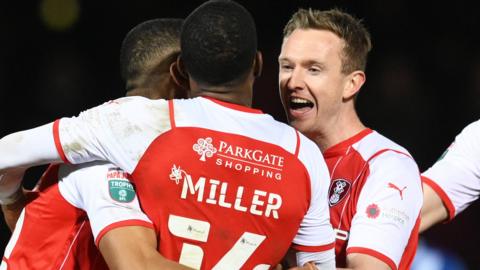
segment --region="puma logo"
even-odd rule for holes
[[[390,182],[388,183],[388,187],[396,190],[399,192],[401,199],[402,201],[403,199],[403,191],[408,187],[406,186],[401,189],[394,184]]]

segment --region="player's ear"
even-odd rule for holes
[[[263,59],[262,54],[259,50],[258,52],[257,50],[254,63],[253,74],[256,77],[260,77],[262,72],[263,66]]]
[[[360,70],[358,70],[353,72],[347,76],[347,80],[344,88],[343,95],[343,99],[347,100],[348,99],[353,98],[359,91],[362,86],[365,82],[366,80],[366,76],[364,72]]]
[[[180,55],[179,55],[176,61],[171,63],[170,68],[170,74],[174,83],[176,84],[176,86],[183,90],[188,92],[190,88],[189,85],[189,78],[186,72]]]

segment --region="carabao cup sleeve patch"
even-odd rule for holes
[[[113,179],[108,181],[109,191],[110,197],[114,200],[118,202],[127,203],[132,202],[134,199],[136,194],[135,191],[133,184],[126,180]]]

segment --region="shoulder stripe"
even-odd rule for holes
[[[429,178],[423,175],[421,177],[423,183],[431,187],[437,194],[440,197],[448,212],[448,220],[446,221],[452,221],[455,216],[455,208],[451,200],[448,195],[439,185]]]
[[[373,159],[382,154],[388,151],[392,151],[406,156],[412,159],[414,159],[408,154],[397,150],[391,149],[383,149],[378,151],[370,157],[367,161],[367,163],[368,163]]]
[[[347,254],[357,253],[369,255],[378,259],[382,261],[389,266],[392,270],[396,270],[398,269],[395,263],[392,259],[385,255],[377,251],[368,248],[358,247],[350,247],[346,250]]]
[[[175,124],[174,111],[174,104],[173,100],[169,100],[168,102],[169,108],[169,115],[170,119],[171,129],[173,129],[177,126]]]
[[[135,219],[131,219],[129,220],[125,220],[112,223],[101,230],[98,234],[95,241],[96,246],[99,247],[100,242],[104,235],[110,231],[114,229],[122,227],[135,226],[140,226],[148,228],[155,230],[155,228],[153,224],[148,222],[144,220]]]
[[[71,164],[68,160],[61,144],[59,130],[60,119],[57,119],[53,124],[53,133],[54,141],[57,151],[61,158],[63,162],[67,164]]]
[[[73,239],[70,244],[68,248],[68,250],[64,257],[64,258],[59,269],[63,269],[64,266],[71,253],[72,249],[73,246],[77,244],[77,241],[78,237],[84,226],[86,221],[84,219],[83,221],[79,227],[78,228],[75,234]]]
[[[298,157],[299,152],[300,148],[300,136],[298,130],[295,130],[296,134],[296,145],[295,154],[294,152],[295,157]]]

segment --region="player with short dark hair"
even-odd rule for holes
[[[187,20],[183,26],[181,38],[181,62],[189,76],[196,84],[191,89],[191,96],[206,95],[215,98],[222,94],[222,100],[229,101],[246,106],[251,106],[252,99],[253,83],[255,77],[260,75],[263,63],[261,53],[257,51],[257,41],[256,28],[250,14],[244,8],[232,9],[223,8],[223,6],[236,5],[236,2],[219,1],[218,3],[202,7],[202,13],[198,12]]]
[[[5,216],[10,218],[8,222],[11,226],[20,217],[12,237],[5,251],[3,262],[8,269],[91,269],[99,270],[108,268],[94,243],[94,236],[99,243],[107,229],[124,224],[144,226],[152,229],[152,224],[141,211],[134,190],[130,189],[128,175],[114,165],[103,162],[95,162],[79,166],[51,165],[33,192],[28,194],[28,203],[20,216],[21,211],[26,202],[22,195],[10,204],[2,206]],[[121,65],[123,77],[128,87],[128,95],[136,94],[151,98],[173,98],[174,94],[186,93],[169,79],[169,67],[176,59],[180,52],[180,32],[183,19],[165,19],[148,20],[133,28],[125,37],[121,50]],[[105,216],[100,219],[88,219],[87,215]],[[93,236],[90,222],[94,230]],[[117,184],[124,184],[123,188]]]
[[[173,88],[164,86],[165,82],[174,85],[180,82],[174,82],[169,73],[172,62],[175,62],[180,52],[180,38],[182,19],[154,19],[139,24],[128,33],[122,43],[120,57],[120,62],[122,78],[126,83],[127,96],[137,95],[155,99],[161,98],[165,99],[180,98],[186,98],[186,89],[179,87]]]
[[[192,17],[184,23],[181,39],[182,58],[189,74],[194,80],[202,84],[213,86],[234,84],[245,80],[256,58],[257,50],[257,41],[256,28],[253,21],[246,16],[242,16],[245,10],[241,9],[235,10],[222,9],[221,7],[212,6],[210,7],[205,7],[205,14],[210,14]],[[230,20],[225,20],[224,17],[230,17]]]
[[[260,52],[251,56],[249,69],[233,69],[234,77],[227,76],[220,82],[192,69],[196,61],[203,62],[200,58],[180,57],[174,73],[188,75],[193,99],[151,100],[138,97],[122,98],[86,111],[75,118],[63,118],[53,123],[24,132],[10,135],[0,141],[0,172],[6,187],[4,193],[8,191],[9,183],[16,181],[16,168],[48,161],[62,161],[72,163],[81,163],[96,160],[108,160],[132,175],[143,209],[154,224],[159,242],[159,251],[165,257],[190,267],[206,269],[268,269],[277,265],[291,245],[297,250],[299,265],[312,261],[324,269],[334,269],[333,232],[329,220],[326,199],[329,179],[327,169],[320,152],[314,143],[290,127],[251,107],[253,81],[262,68]],[[250,40],[255,33],[254,29],[230,28],[234,24],[254,25],[252,17],[243,7],[232,1],[210,1],[203,4],[188,16],[182,29],[182,50],[185,37],[200,35],[193,46],[201,51],[211,48],[204,41],[214,38],[219,39],[217,45],[242,56],[256,47],[227,43],[239,34],[239,40]],[[139,249],[133,234],[144,233],[138,226],[122,230],[107,242],[104,236],[100,247],[111,248],[112,252],[119,259],[116,263],[119,268],[128,264],[136,269],[148,269],[151,255],[144,249]],[[229,62],[210,62],[204,69],[223,70],[231,67]],[[28,145],[41,141],[44,147],[30,151]],[[198,22],[206,31],[194,31],[190,22]],[[11,144],[19,136],[23,136],[22,142]]]

